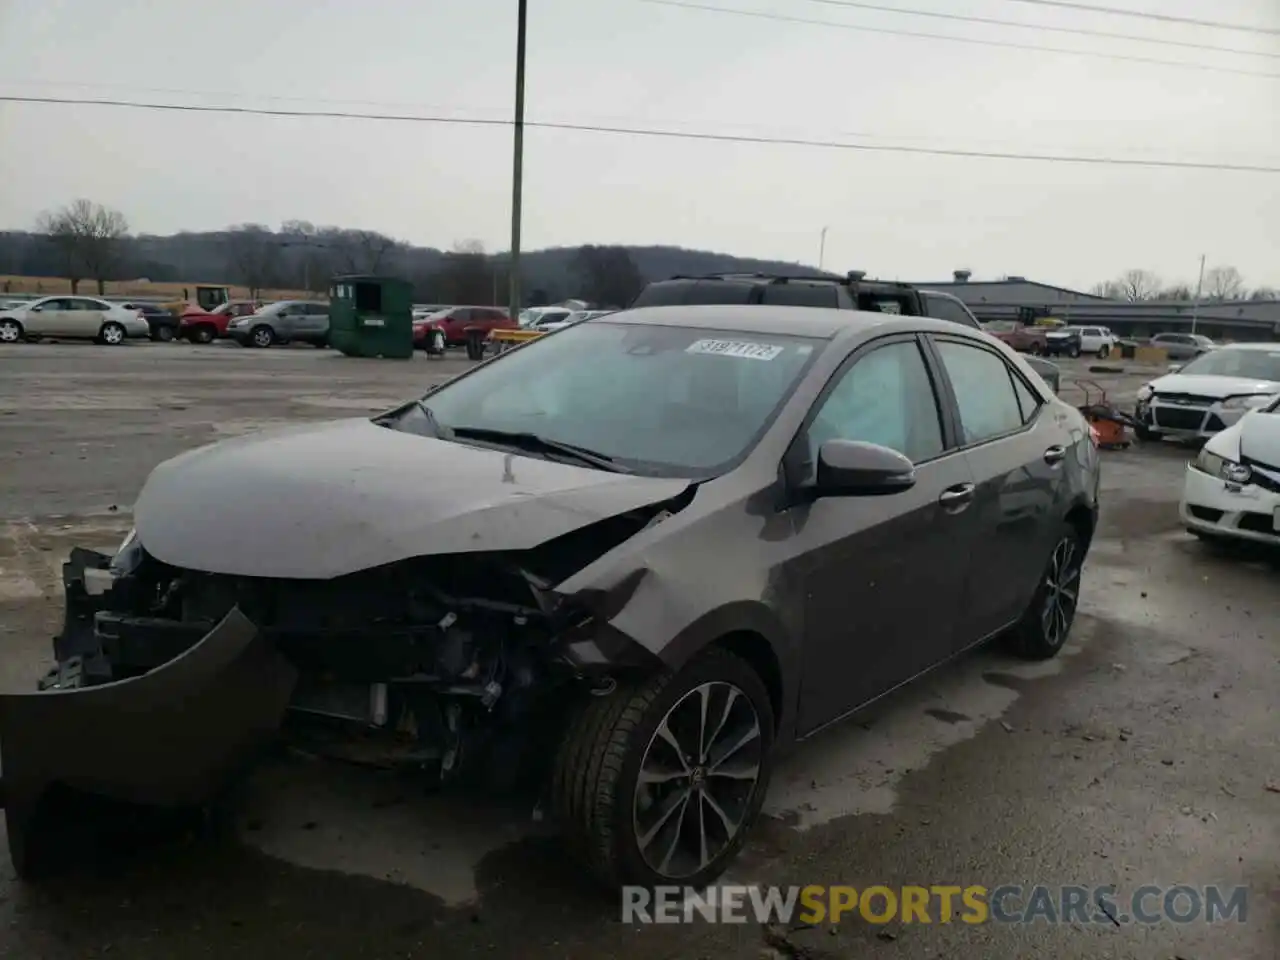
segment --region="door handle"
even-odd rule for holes
[[[975,483],[963,483],[948,488],[940,494],[938,501],[943,508],[951,512],[958,512],[966,507],[973,499],[975,488]]]
[[[1061,445],[1053,445],[1046,449],[1043,456],[1044,461],[1049,464],[1056,464],[1061,462],[1065,459],[1066,453],[1065,447]]]

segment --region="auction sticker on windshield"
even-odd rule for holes
[[[769,361],[774,359],[783,352],[784,347],[777,345],[744,341],[709,339],[702,339],[693,343],[686,349],[686,353],[729,356],[738,358]]]

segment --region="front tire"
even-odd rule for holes
[[[1078,602],[1084,553],[1084,544],[1080,532],[1071,524],[1064,522],[1031,602],[1022,619],[1009,635],[1009,645],[1013,653],[1027,660],[1045,660],[1056,656],[1064,644],[1073,624]]]
[[[276,342],[277,338],[274,331],[271,327],[264,325],[256,326],[251,332],[250,339],[251,344],[257,348],[267,348],[271,346]]]
[[[1161,440],[1163,436],[1160,432],[1152,429],[1141,424],[1137,424],[1134,428],[1135,435],[1139,441],[1146,442],[1157,442]]]
[[[1099,347],[1097,355],[1100,360],[1108,358],[1111,352],[1111,348],[1109,344],[1104,344]]]
[[[1073,359],[1079,358],[1081,354],[1081,351],[1080,347],[1076,345],[1072,345],[1068,351],[1068,356]]]
[[[590,698],[569,726],[555,761],[552,802],[571,847],[606,886],[677,884],[704,886],[720,875],[739,852],[763,802],[769,778],[774,732],[773,710],[764,683],[747,662],[723,649],[710,648],[675,674],[665,673],[619,687],[609,696]]]
[[[21,343],[25,336],[23,326],[19,321],[12,319],[4,319],[0,321],[0,343]]]

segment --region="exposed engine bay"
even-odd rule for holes
[[[464,774],[500,788],[541,772],[575,698],[611,689],[614,681],[602,663],[588,668],[566,655],[565,638],[590,629],[594,614],[589,602],[555,593],[554,585],[689,501],[687,496],[615,516],[567,533],[531,550],[421,557],[327,580],[255,578],[180,569],[157,560],[132,533],[114,557],[77,548],[63,569],[67,598],[65,627],[54,643],[57,665],[39,682],[42,690],[80,689],[140,677],[184,655],[236,609],[251,621],[263,639],[298,671],[285,722],[290,744],[317,754],[361,763],[415,765],[444,780]]]

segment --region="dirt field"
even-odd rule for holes
[[[221,280],[200,280],[185,282],[148,282],[140,280],[108,281],[101,295],[109,297],[182,298],[184,289],[193,297],[196,285],[225,285]],[[0,293],[52,295],[72,292],[70,280],[64,278],[30,277],[0,274]],[[261,297],[268,300],[307,299],[314,296],[314,292],[283,289],[269,289],[261,292]],[[80,280],[78,292],[84,295],[92,295],[98,292],[96,281]],[[250,299],[248,287],[232,285],[230,289],[232,299]]]

